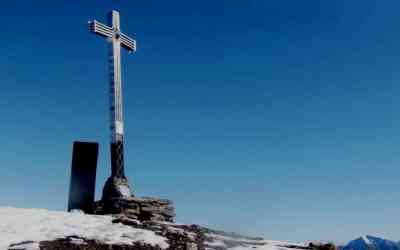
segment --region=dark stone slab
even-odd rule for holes
[[[68,211],[76,209],[82,210],[86,213],[93,213],[93,206],[95,195],[95,190],[96,174],[98,155],[98,143],[88,142],[74,142],[73,147],[70,188],[69,194]]]

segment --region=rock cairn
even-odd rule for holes
[[[173,206],[173,202],[169,200],[165,199],[154,198],[148,197],[139,197],[132,196],[128,197],[121,197],[111,198],[107,200],[102,200],[95,203],[95,214],[106,215],[104,214],[123,215],[131,219],[134,219],[140,221],[157,221],[174,222],[175,214],[175,210]]]
[[[107,181],[103,189],[103,195],[101,200],[94,203],[94,214],[105,215],[112,214],[110,215],[125,216],[133,220],[144,221],[174,222],[175,212],[172,201],[167,199],[154,198],[150,197],[135,197],[130,190],[130,187],[126,178],[116,178],[110,177]]]

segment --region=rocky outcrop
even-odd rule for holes
[[[129,218],[125,216],[121,216],[116,218],[113,222],[115,223],[119,223],[141,229],[148,230],[155,232],[156,234],[167,238],[168,242],[170,246],[168,249],[173,250],[205,250],[204,240],[205,242],[205,237],[200,227],[196,225],[182,225],[164,222],[147,221],[143,222],[136,221]]]
[[[316,242],[313,242],[309,243],[309,248],[310,246],[311,250],[336,250],[336,246],[332,243],[326,243]]]
[[[0,249],[15,250],[96,250],[110,249],[115,250],[243,250],[291,250],[295,249],[302,250],[335,250],[329,246],[312,244],[308,245],[271,241],[267,241],[257,237],[248,237],[237,234],[214,230],[196,225],[177,224],[164,221],[157,221],[147,220],[141,221],[121,213],[110,216],[96,216],[77,213],[70,213],[33,209],[19,209],[7,208],[0,210],[4,227],[0,227],[0,232],[6,233],[0,242]]]
[[[124,245],[106,244],[93,240],[81,238],[75,236],[71,236],[66,238],[53,241],[46,241],[40,243],[40,250],[161,250],[163,249],[157,246],[154,246],[140,242],[134,243],[131,245]]]
[[[142,222],[123,216],[116,216],[113,222],[122,224],[141,229],[153,231],[158,235],[166,238],[169,246],[166,250],[218,250],[241,249],[264,249],[265,246],[271,244],[271,249],[288,250],[294,249],[305,250],[316,250],[312,247],[298,244],[273,243],[266,241],[258,237],[248,237],[233,233],[229,233],[210,229],[196,225],[184,225],[162,222],[156,222],[150,221]],[[94,240],[86,239],[75,236],[71,236],[63,239],[59,239],[54,241],[50,241],[40,242],[40,250],[93,250],[161,250],[162,248],[152,245],[146,244],[142,242],[137,242],[131,245],[111,245],[102,243]],[[19,249],[25,250],[24,247]]]

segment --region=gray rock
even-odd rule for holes
[[[103,198],[102,200],[95,203],[95,214],[106,214],[123,215],[129,218],[141,221],[159,221],[174,222],[175,212],[172,201],[164,199],[152,198],[149,197],[143,198],[131,196],[129,197],[116,197],[108,196],[107,198]]]
[[[106,182],[103,189],[103,193],[102,200],[106,201],[118,198],[128,198],[134,195],[131,192],[129,184],[127,179],[125,178],[117,178],[109,177]]]

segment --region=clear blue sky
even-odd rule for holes
[[[4,1],[1,6],[0,59],[0,111],[2,118],[0,129],[0,206],[37,207],[60,210],[66,209],[69,184],[72,140],[98,141],[101,145],[97,186],[97,198],[109,173],[107,93],[107,48],[105,40],[88,33],[87,21],[94,18],[104,21],[107,11],[114,8],[120,10],[122,30],[138,39],[137,54],[123,54],[123,79],[125,118],[127,174],[136,195],[165,197],[175,201],[179,222],[197,223],[231,231],[264,236],[269,239],[298,241],[316,239],[345,241],[367,232],[400,240],[400,185],[400,34],[399,1],[349,1],[345,0],[329,1],[154,1]]]

